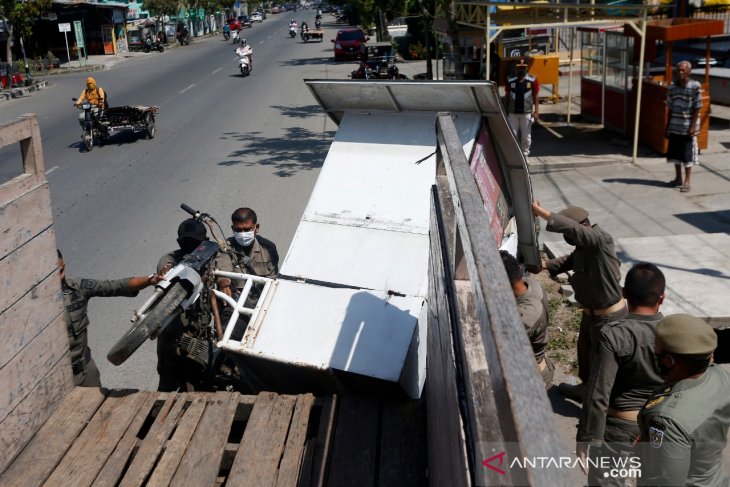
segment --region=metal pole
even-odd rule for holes
[[[635,114],[634,129],[633,151],[632,160],[633,164],[637,162],[639,129],[639,124],[641,108],[641,102],[643,79],[644,57],[647,22],[647,15],[646,10],[644,10],[641,25],[640,55],[639,64],[639,70],[637,84],[637,97]]]
[[[572,68],[573,62],[574,51],[575,28],[571,28],[570,43],[569,68],[569,76],[568,99],[567,124],[570,127],[571,120],[572,104],[573,82]]]
[[[69,65],[70,68],[70,53],[69,49],[67,36],[68,32],[64,30],[65,44],[66,42],[67,57]]]
[[[486,43],[485,47],[486,51],[485,56],[486,68],[486,72],[485,79],[490,81],[491,67],[491,46],[490,33],[491,19],[490,10],[487,5],[486,12],[486,24],[485,33]],[[497,80],[497,86],[499,86],[499,80]]]
[[[606,82],[607,63],[606,54],[607,34],[605,31],[600,33],[602,40],[602,56],[603,64],[602,75],[601,98],[601,125],[605,127],[605,104]]]

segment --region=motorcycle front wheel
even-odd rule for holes
[[[161,45],[158,46],[158,51],[160,52],[164,52],[164,47]]]
[[[113,364],[118,366],[125,362],[147,339],[154,336],[181,313],[180,305],[188,295],[181,283],[177,282],[168,288],[159,300],[153,304],[146,316],[133,325],[122,338],[120,338],[107,354],[107,359]]]
[[[86,150],[90,152],[93,148],[94,144],[93,135],[91,130],[88,130],[84,132],[83,137],[83,142],[86,149]]]
[[[151,50],[151,49],[149,45],[145,45],[143,48],[143,52],[145,53],[149,53]]]

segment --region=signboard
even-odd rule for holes
[[[82,27],[81,21],[74,21],[74,31],[78,50],[85,49],[85,45]]]
[[[503,188],[505,182],[487,126],[483,126],[473,152],[470,164],[471,171],[474,175],[489,223],[498,247],[501,246],[504,234],[504,230],[510,218],[508,206]]]
[[[114,10],[113,8],[113,23],[116,24],[120,24],[124,23],[124,13],[122,9],[115,8]]]
[[[59,23],[58,26],[59,32],[70,32],[71,30],[71,24],[69,23]]]

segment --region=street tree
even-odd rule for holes
[[[150,15],[155,18],[156,30],[158,33],[163,23],[163,17],[176,15],[179,10],[180,0],[143,0],[143,8],[149,11]]]
[[[11,0],[0,0],[0,17],[4,20],[8,30],[7,57],[8,62],[12,62],[12,40],[15,34],[21,41],[21,47],[24,38],[29,38],[32,34],[34,25],[42,12],[50,10],[52,2],[51,0],[27,0],[23,1]]]

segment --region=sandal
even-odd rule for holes
[[[682,181],[677,179],[673,179],[673,180],[667,182],[666,185],[669,187],[677,187],[682,186]]]
[[[684,184],[686,185],[681,186],[680,191],[681,192],[683,193],[690,192],[692,186]]]

